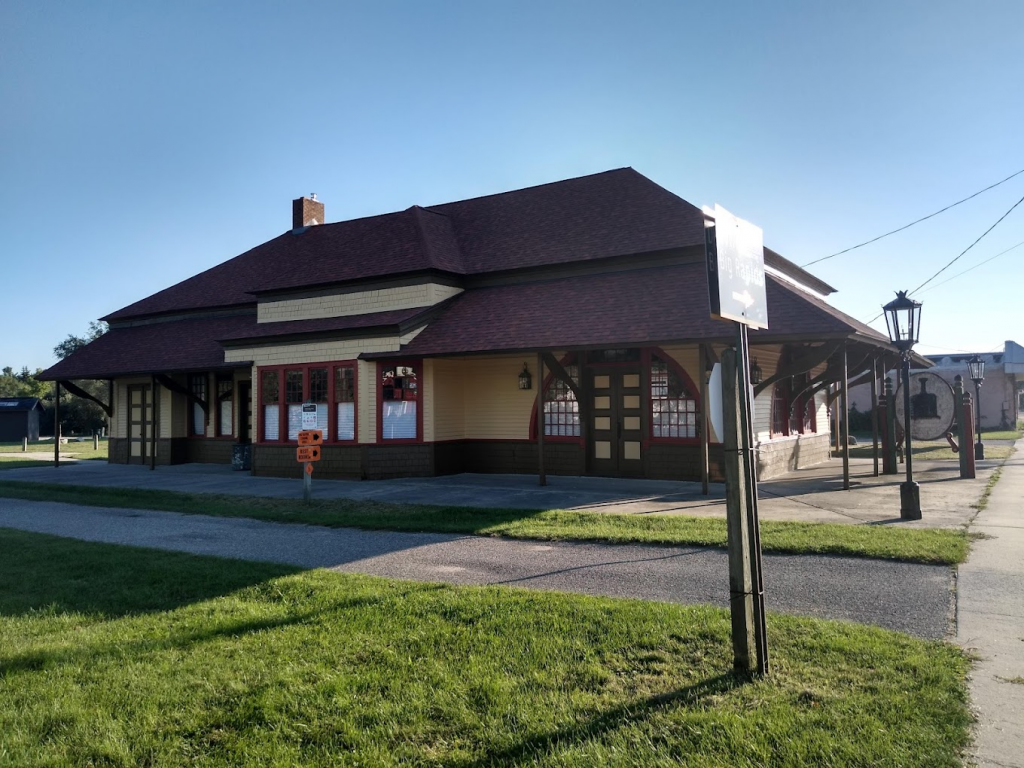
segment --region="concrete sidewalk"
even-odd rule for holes
[[[975,758],[981,766],[1024,768],[1024,453],[1018,448],[1005,463],[1000,480],[994,488],[987,507],[977,517],[969,530],[986,537],[974,543],[968,562],[959,568],[957,641],[979,657],[971,678],[971,695],[978,717],[975,750]]]
[[[700,483],[594,477],[549,476],[547,487],[538,487],[536,475],[463,475],[371,481],[313,480],[314,498],[339,498],[398,503],[526,509],[560,509],[627,514],[676,514],[725,517],[725,485],[712,482],[708,496],[702,495]],[[761,519],[852,524],[898,524],[902,527],[934,527],[957,528],[967,524],[991,474],[1001,461],[980,462],[976,480],[960,480],[956,461],[915,461],[915,478],[921,483],[922,521],[900,521],[899,487],[904,475],[872,477],[871,460],[854,458],[851,462],[851,491],[842,490],[842,462],[835,460],[759,483]],[[0,471],[0,480],[12,480],[280,498],[301,498],[300,480],[252,476],[223,465],[189,464],[159,467],[154,471],[142,466],[113,465],[98,461],[83,461],[59,467],[31,467]]]

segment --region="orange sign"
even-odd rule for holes
[[[306,463],[305,467],[305,471],[307,475],[312,475],[314,470],[314,467],[312,463]]]
[[[297,447],[297,461],[302,462],[314,462],[320,460],[320,454],[321,450],[319,446]]]
[[[303,430],[298,433],[298,443],[300,446],[313,445],[320,445],[323,441],[323,434],[322,430]]]

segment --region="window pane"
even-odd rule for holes
[[[206,433],[206,413],[197,401],[202,401],[210,404],[207,397],[207,376],[203,374],[191,374],[189,380],[189,390],[193,398],[192,405],[191,434],[204,437]]]
[[[328,368],[315,368],[309,370],[310,382],[310,391],[309,400],[314,403],[320,404],[321,403],[326,404],[328,401]]]
[[[287,440],[294,441],[298,440],[298,433],[301,429],[301,403],[299,404],[287,404]]]
[[[552,376],[544,392],[544,435],[551,436],[577,437],[581,435],[578,405],[574,392],[562,381]],[[573,383],[579,386],[579,365],[572,363],[563,366]]]
[[[218,434],[222,436],[227,436],[233,434],[233,401],[234,383],[232,379],[218,379],[217,384],[217,396],[219,417],[218,430]]]
[[[415,439],[417,435],[417,416],[418,382],[417,372],[414,366],[390,366],[382,369],[382,439]]]
[[[355,369],[352,367],[339,367],[335,369],[335,401],[339,403],[348,402],[354,402],[355,398]]]
[[[263,405],[263,440],[274,441],[280,439],[279,422],[280,410],[278,405],[279,399],[279,375],[277,371],[263,371],[261,377],[261,398]]]
[[[653,354],[651,359],[650,382],[652,422],[651,431],[652,437],[673,438],[693,438],[697,436],[696,425],[697,402],[695,397],[686,387],[682,378],[667,362]]]
[[[220,403],[220,423],[219,425],[220,435],[225,436],[231,435],[233,430],[233,414],[232,401],[229,399]]]
[[[341,440],[355,440],[355,404],[352,402],[339,402],[337,405],[337,434],[336,439]]]
[[[279,439],[279,419],[280,411],[279,407],[276,403],[272,405],[264,405],[263,431],[265,440],[271,441],[275,441]]]
[[[285,403],[303,403],[303,372],[300,370],[290,370],[285,372]]]

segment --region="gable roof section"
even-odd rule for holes
[[[694,340],[722,340],[732,338],[732,325],[710,318],[704,264],[683,264],[675,266],[470,290],[452,299],[449,308],[429,325],[399,353],[366,354],[367,358],[396,356],[428,356],[592,346],[626,346]],[[768,340],[777,335],[830,337],[857,336],[870,343],[888,347],[888,338],[816,298],[769,275],[766,288],[769,311],[769,330],[751,332],[751,340]]]
[[[384,277],[428,270],[470,275],[672,249],[703,244],[703,216],[700,210],[631,169],[626,168],[428,208],[415,206],[401,212],[305,228],[297,233],[287,232],[236,257],[104,317],[109,321],[167,313],[252,304],[256,293]]]

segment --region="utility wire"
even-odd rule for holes
[[[1023,173],[1023,168],[1000,181],[985,188],[967,197],[908,224],[859,244],[829,255],[801,265],[802,269],[876,242],[884,238],[902,231],[938,215],[974,198],[983,193],[997,187]]]
[[[1023,196],[992,225],[964,250],[941,268],[923,283],[911,291],[906,292],[908,296],[916,293],[946,270],[968,252],[1007,217],[1014,209],[1024,202]],[[866,323],[869,324],[880,318],[884,314],[884,310]]]
[[[940,269],[923,283],[911,291],[911,294],[915,293],[932,281],[969,251],[999,224],[1018,206],[1024,202],[1024,197],[1022,197],[1004,214],[969,246],[963,251]]]
[[[982,266],[1011,251],[1024,245],[1024,240],[1015,245],[949,278],[941,282],[931,286],[920,293],[927,292],[943,285]]]

